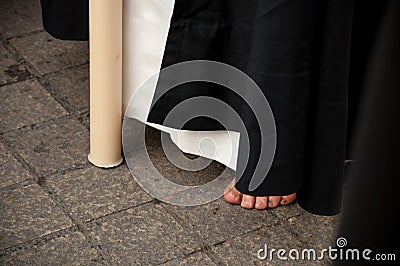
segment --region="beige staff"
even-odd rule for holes
[[[99,167],[113,167],[118,165],[122,162],[121,145],[122,93],[122,0],[89,0],[89,7],[90,47],[90,153],[88,157],[90,162]]]

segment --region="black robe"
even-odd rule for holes
[[[162,123],[166,115],[180,101],[200,95],[206,95],[223,100],[240,113],[250,137],[250,156],[248,165],[240,164],[243,154],[239,146],[238,170],[243,171],[243,175],[239,178],[236,188],[243,193],[253,195],[285,195],[297,192],[298,203],[305,209],[313,213],[325,215],[337,214],[340,210],[341,195],[346,142],[347,86],[351,25],[353,3],[349,0],[245,0],[176,0],[172,18],[162,65],[164,67],[187,60],[204,59],[217,61],[229,64],[245,72],[258,84],[268,100],[274,114],[277,131],[277,148],[274,161],[266,179],[255,191],[249,191],[248,186],[256,165],[260,151],[260,133],[257,122],[250,108],[236,95],[225,88],[215,85],[200,83],[191,83],[179,86],[168,93],[155,105],[149,116],[151,122]],[[203,117],[189,122],[184,128],[200,130],[221,129],[221,124]],[[80,26],[74,32],[68,27],[55,35],[64,38],[70,34],[71,39],[85,37]],[[57,29],[57,20],[50,21],[45,11],[44,20],[46,29]],[[78,24],[76,16],[71,24]],[[51,24],[46,27],[46,21]],[[81,18],[86,22],[86,17]]]
[[[41,4],[43,25],[46,31],[56,38],[64,40],[88,40],[89,36],[89,0],[40,0]]]

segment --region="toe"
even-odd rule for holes
[[[296,193],[293,193],[293,194],[285,196],[282,197],[280,204],[282,205],[286,205],[290,204],[294,202],[296,198]]]
[[[242,194],[239,192],[234,188],[224,194],[224,200],[232,204],[241,204],[242,200]]]
[[[269,196],[268,201],[268,206],[269,208],[273,208],[277,207],[280,203],[282,198],[282,196]]]
[[[225,190],[224,195],[224,199],[228,202],[232,204],[241,204],[242,200],[242,195],[235,187],[235,180],[233,180],[227,187]]]
[[[256,197],[255,208],[260,210],[264,210],[264,209],[268,208],[268,197]]]
[[[243,195],[242,199],[241,206],[246,209],[253,209],[255,204],[256,198],[255,196],[245,195]]]

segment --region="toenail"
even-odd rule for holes
[[[282,199],[281,204],[286,204],[286,200],[284,199]]]

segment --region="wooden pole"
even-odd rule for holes
[[[90,153],[88,157],[89,161],[96,166],[105,168],[117,166],[122,162],[121,144],[122,116],[122,0],[89,0],[90,54]]]

